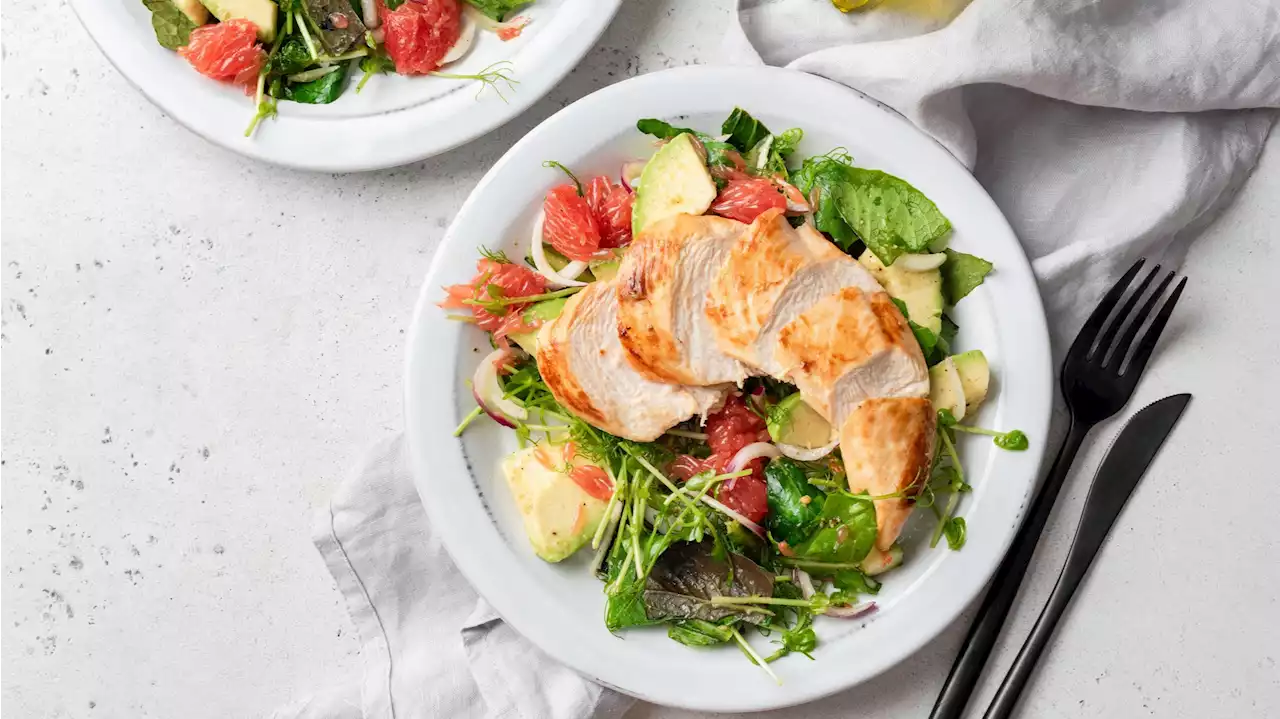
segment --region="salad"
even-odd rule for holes
[[[256,112],[244,135],[251,136],[262,119],[276,115],[278,100],[310,104],[331,104],[345,92],[353,75],[361,75],[354,88],[358,93],[374,74],[392,73],[478,80],[500,93],[499,81],[511,88],[510,62],[498,62],[473,75],[442,72],[441,68],[462,58],[472,46],[478,29],[495,33],[504,41],[518,37],[528,21],[514,13],[534,0],[236,0],[142,0],[150,11],[157,41],[163,47],[174,50],[204,76],[241,87],[254,98]]]
[[[523,260],[482,247],[475,278],[445,289],[448,315],[489,334],[494,350],[480,361],[470,382],[476,405],[454,432],[459,436],[478,420],[510,427],[520,447],[501,464],[535,554],[556,563],[577,554],[602,583],[605,626],[613,632],[663,625],[671,639],[693,647],[733,644],[777,680],[769,663],[793,653],[810,655],[818,645],[815,617],[850,619],[869,615],[886,574],[910,558],[899,538],[910,514],[925,511],[929,547],[963,548],[967,530],[959,505],[969,486],[955,439],[960,432],[990,435],[1002,450],[1027,449],[1025,434],[990,430],[971,423],[989,391],[990,367],[981,350],[951,353],[959,329],[948,311],[983,282],[993,265],[947,246],[952,225],[935,205],[907,181],[857,164],[843,149],[800,159],[798,127],[775,133],[743,109],[735,109],[715,135],[643,118],[636,129],[656,139],[653,156],[624,163],[617,181],[605,175],[582,180],[557,162],[568,180],[547,191]],[[772,638],[775,649],[762,654],[746,639],[751,630]]]

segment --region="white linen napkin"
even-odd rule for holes
[[[1139,255],[1177,264],[1188,244],[1230,200],[1253,167],[1277,113],[1260,108],[1280,108],[1280,7],[1273,2],[1177,0],[975,0],[888,0],[870,9],[842,16],[823,0],[744,0],[724,44],[730,62],[784,64],[842,82],[893,108],[928,132],[973,170],[1012,223],[1035,267],[1059,353],[1105,288]],[[363,681],[277,710],[275,719],[407,719],[419,717],[510,717],[552,719],[622,715],[631,701],[561,667],[515,633],[462,579],[431,530],[412,482],[400,439],[379,445],[339,490],[320,518],[315,538],[362,636]]]

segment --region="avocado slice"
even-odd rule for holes
[[[899,263],[886,267],[870,250],[863,252],[858,261],[869,271],[890,296],[902,301],[907,307],[910,320],[936,334],[941,331],[941,320],[944,303],[940,270],[911,271],[901,267]]]
[[[633,236],[638,236],[644,228],[656,221],[679,214],[701,215],[710,207],[717,194],[717,188],[691,135],[683,132],[664,144],[646,164],[642,173],[632,212]]]
[[[800,447],[806,449],[814,449],[825,446],[833,440],[833,429],[828,421],[805,402],[798,392],[787,397],[769,409],[766,425],[772,439],[776,442]]]
[[[200,26],[208,23],[210,15],[207,9],[201,4],[199,0],[171,0],[172,3],[192,21],[195,25]]]
[[[609,281],[615,277],[619,269],[621,260],[615,259],[616,260],[596,261],[592,261],[589,265],[590,271],[596,280]]]
[[[524,310],[523,315],[527,323],[539,326],[556,318],[561,314],[568,298],[555,298],[537,302]],[[538,330],[533,330],[526,332],[509,334],[510,339],[531,355],[536,355]]]
[[[535,445],[515,452],[503,461],[502,468],[522,518],[528,538],[536,555],[548,562],[559,562],[570,556],[590,541],[599,523],[604,517],[608,502],[593,497],[577,485],[567,474],[549,468],[536,456],[539,451],[550,452],[559,460],[560,454],[554,445]],[[582,466],[585,462],[576,457],[571,465]]]
[[[238,18],[252,21],[257,28],[259,40],[268,43],[274,41],[277,31],[277,20],[278,8],[272,0],[199,0],[220,22]]]
[[[867,556],[861,563],[861,571],[868,576],[874,576],[885,572],[898,566],[902,563],[904,555],[902,547],[895,542],[887,551],[882,552],[874,546]]]
[[[989,390],[990,371],[987,359],[981,350],[972,350],[956,355],[951,358],[959,375],[961,382],[967,407],[966,412],[971,414],[984,400]]]
[[[957,421],[963,419],[966,413],[966,404],[963,384],[952,357],[948,357],[929,369],[930,389],[930,400],[936,410],[949,410]]]

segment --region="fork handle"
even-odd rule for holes
[[[1073,416],[1068,433],[1032,505],[1009,550],[993,578],[983,602],[946,680],[930,715],[930,719],[959,719],[980,679],[983,668],[993,649],[1016,597],[1021,583],[1065,478],[1083,442],[1093,425],[1077,422]]]

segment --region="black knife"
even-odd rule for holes
[[[1135,413],[1108,450],[1089,490],[1077,531],[1060,577],[1040,616],[993,699],[985,715],[986,719],[1005,719],[1010,716],[1057,624],[1124,506],[1191,399],[1191,394],[1179,394],[1162,399]]]

